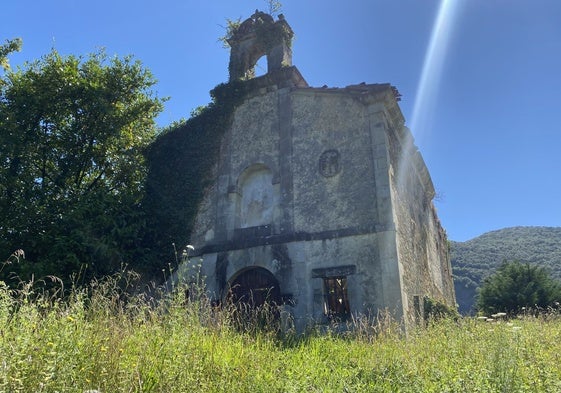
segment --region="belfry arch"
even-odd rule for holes
[[[256,10],[254,14],[239,25],[233,32],[231,37],[226,39],[231,48],[229,65],[230,81],[242,79],[249,79],[255,76],[255,66],[259,59],[266,55],[267,61],[267,73],[285,67],[292,66],[292,55],[291,44],[294,33],[281,14],[276,22],[273,17],[265,13]]]

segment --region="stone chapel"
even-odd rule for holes
[[[251,93],[235,109],[232,122],[220,143],[220,155],[213,174],[214,184],[207,190],[198,210],[190,241],[194,247],[190,257],[200,261],[208,295],[219,303],[227,298],[256,306],[273,301],[293,320],[297,330],[361,316],[374,317],[384,309],[407,325],[421,321],[423,314],[423,298],[428,297],[454,307],[455,299],[447,238],[432,202],[435,192],[427,167],[415,146],[398,105],[398,90],[389,84],[358,84],[341,88],[311,87],[292,63],[292,30],[282,15],[276,20],[268,14],[257,11],[235,30],[228,40],[231,50],[229,68],[231,81],[243,80],[251,86]],[[262,56],[267,59],[267,74],[254,78],[254,67]],[[182,265],[176,274],[188,280],[191,268]]]

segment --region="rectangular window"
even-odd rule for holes
[[[324,309],[325,314],[331,319],[338,320],[346,320],[350,315],[350,309],[347,291],[347,277],[328,277],[323,279],[324,281],[324,292],[325,296]]]

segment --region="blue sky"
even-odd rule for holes
[[[451,240],[465,241],[491,230],[520,225],[559,226],[561,222],[561,125],[561,0],[446,0],[441,7],[440,0],[284,0],[282,11],[295,32],[293,61],[311,86],[343,87],[355,83],[392,83],[402,94],[401,108],[429,169],[439,197],[435,202],[441,220]],[[227,18],[249,17],[256,9],[267,10],[267,2],[262,0],[228,0],[204,1],[174,0],[144,1],[16,0],[3,2],[0,39],[23,37],[23,51],[10,57],[12,66],[36,59],[55,48],[62,54],[86,55],[103,47],[109,55],[133,55],[147,66],[159,81],[155,88],[160,97],[171,97],[157,123],[163,126],[181,118],[187,118],[192,109],[209,101],[208,91],[218,84],[227,81],[228,52],[217,39],[224,33]],[[432,32],[443,6],[444,12],[436,35]],[[434,56],[426,56],[432,44]],[[424,69],[425,83],[421,84]]]

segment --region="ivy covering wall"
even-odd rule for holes
[[[148,173],[144,205],[148,214],[149,228],[147,242],[151,245],[154,255],[161,263],[156,265],[160,268],[167,267],[169,263],[177,262],[175,251],[180,252],[187,244],[192,231],[198,207],[202,200],[206,191],[214,182],[213,169],[219,158],[220,144],[225,131],[230,127],[235,109],[243,100],[251,89],[252,81],[235,81],[219,85],[211,91],[212,102],[188,120],[171,126],[159,135],[147,151]]]

